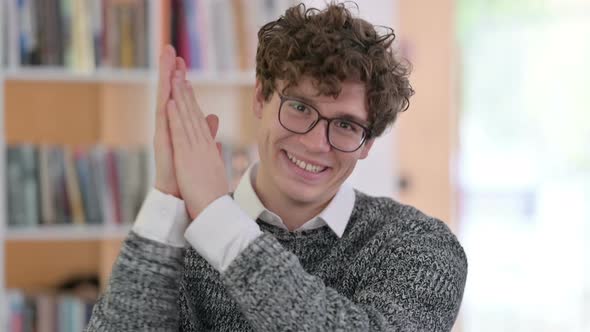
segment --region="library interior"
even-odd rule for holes
[[[363,0],[352,6],[357,14],[373,24],[394,28],[396,37],[393,48],[413,65],[409,81],[416,92],[407,111],[376,142],[369,157],[359,163],[347,182],[369,195],[390,197],[446,222],[464,247],[469,263],[466,289],[453,332],[531,331],[590,332],[590,112],[590,79],[590,2],[585,0],[525,0],[503,1],[477,0]],[[203,112],[218,115],[221,124],[217,135],[231,188],[235,188],[244,172],[258,157],[252,107],[255,84],[255,59],[259,28],[299,2],[321,9],[327,1],[317,0],[0,0],[0,150],[0,239],[0,331],[21,332],[82,331],[88,322],[95,302],[107,284],[113,264],[154,181],[154,126],[158,79],[158,56],[165,45],[172,44],[189,68],[188,76]]]

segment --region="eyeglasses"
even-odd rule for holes
[[[305,134],[311,131],[322,119],[327,121],[327,139],[330,145],[337,150],[344,152],[353,152],[359,149],[367,139],[369,135],[369,130],[365,127],[349,119],[337,118],[328,118],[324,117],[313,107],[297,99],[279,94],[281,101],[278,114],[280,124],[288,131],[299,134]]]

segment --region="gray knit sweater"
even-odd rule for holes
[[[389,198],[375,198],[356,191],[355,206],[343,237],[339,239],[327,227],[294,233],[257,221],[264,233],[245,249],[221,275],[191,248],[174,248],[143,238],[132,232],[126,239],[112,272],[108,287],[94,308],[88,331],[450,331],[459,310],[467,274],[467,261],[462,247],[445,224],[409,206],[400,204]]]

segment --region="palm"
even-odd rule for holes
[[[166,104],[171,98],[171,81],[175,70],[180,70],[186,78],[187,67],[183,59],[177,56],[173,47],[168,45],[164,49],[160,57],[158,90],[155,133],[154,138],[154,145],[156,169],[156,180],[155,187],[162,192],[182,199],[178,184],[174,166],[174,156],[168,119],[166,112]],[[215,138],[218,126],[218,117],[209,114],[206,118],[212,136]]]

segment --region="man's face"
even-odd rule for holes
[[[260,171],[257,176],[262,178],[257,180],[258,190],[268,195],[280,195],[287,199],[299,203],[323,204],[331,199],[352,172],[358,160],[366,158],[374,140],[367,141],[355,152],[342,152],[335,149],[330,145],[326,133],[328,122],[322,120],[307,134],[296,134],[285,129],[278,120],[278,114],[281,101],[278,92],[282,91],[285,82],[278,81],[276,90],[269,101],[265,101],[261,91],[261,85],[257,83],[254,104],[254,113],[259,121],[258,138],[260,161]],[[368,128],[368,114],[364,84],[350,81],[343,82],[341,92],[337,98],[318,95],[310,79],[304,79],[296,86],[291,87],[283,92],[283,96],[295,98],[313,107],[325,118],[351,118]]]

